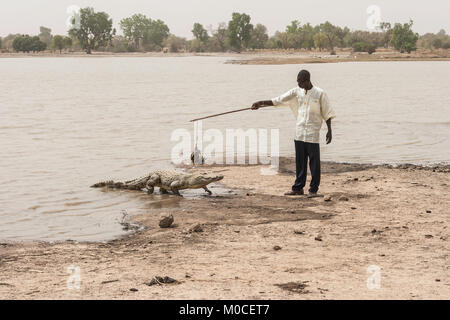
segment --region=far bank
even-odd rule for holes
[[[28,58],[51,57],[56,58],[73,57],[96,58],[119,57],[191,57],[195,56],[208,57],[223,57],[230,58],[225,63],[238,64],[261,65],[297,64],[310,63],[323,63],[356,62],[405,61],[450,61],[450,49],[428,50],[418,50],[412,53],[400,53],[396,51],[387,49],[379,49],[373,54],[354,52],[350,48],[346,49],[338,50],[332,55],[325,51],[307,50],[252,50],[239,53],[233,52],[136,52],[124,53],[102,52],[98,51],[91,54],[87,54],[81,51],[75,52],[63,52],[61,53],[48,51],[39,53],[0,53],[0,58]]]

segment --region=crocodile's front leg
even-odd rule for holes
[[[182,196],[179,192],[180,183],[177,179],[176,181],[173,181],[170,185],[171,190],[174,194],[182,197]]]
[[[147,185],[146,187],[147,191],[147,194],[153,194],[154,190],[154,187],[152,186]]]
[[[210,195],[212,195],[212,192],[207,188],[209,187],[205,186],[202,188]]]
[[[154,187],[158,182],[160,178],[157,174],[153,174],[148,180],[146,184],[147,193],[150,194],[152,194],[154,191]]]

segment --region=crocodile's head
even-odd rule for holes
[[[210,183],[222,180],[225,177],[222,175],[213,175],[205,173],[198,174],[200,175],[195,176],[192,182],[193,185],[200,186],[205,186],[209,184]]]

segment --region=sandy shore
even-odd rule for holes
[[[238,59],[231,59],[226,63],[237,64],[260,65],[300,64],[307,63],[329,63],[352,62],[372,62],[395,61],[450,61],[450,50],[420,50],[410,53],[401,53],[394,50],[386,49],[378,49],[374,54],[360,53],[353,52],[349,49],[343,49],[345,50],[337,51],[335,55],[331,55],[324,51],[306,51],[262,52],[242,56]]]
[[[195,170],[220,172],[226,175],[222,183],[229,190],[219,195],[203,196],[193,200],[169,195],[162,200],[160,207],[154,206],[144,215],[133,217],[133,221],[146,228],[132,236],[104,243],[0,243],[0,299],[283,299],[450,299],[449,219],[450,197],[449,171],[447,167],[428,169],[412,166],[400,167],[324,164],[320,193],[332,199],[283,196],[294,180],[292,159],[284,159],[281,163],[281,172],[275,175],[261,175],[261,166],[237,166],[201,168]],[[72,265],[80,268],[80,289],[67,289],[69,276],[67,268]],[[367,288],[367,280],[371,275],[367,270],[371,264],[380,268],[380,287]],[[158,228],[158,217],[162,212],[173,213],[175,225],[167,229]],[[147,285],[154,276],[169,276],[179,282],[171,284]],[[201,224],[202,232],[189,231],[189,226]]]
[[[198,56],[237,57],[242,56],[238,53],[226,52],[198,53],[192,52],[167,53],[161,52],[125,52],[121,53],[105,52],[92,52],[92,54],[87,54],[84,52],[79,51],[75,52],[62,52],[61,54],[58,52],[47,52],[33,53],[23,53],[19,52],[9,53],[0,53],[0,58],[22,58],[26,57],[39,58],[44,58],[48,57],[55,58],[61,57],[60,58],[68,57],[71,58],[76,57],[83,58],[97,58],[120,57],[187,57]]]

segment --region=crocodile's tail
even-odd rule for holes
[[[128,189],[129,186],[125,183],[121,182],[115,182],[112,180],[108,180],[110,181],[105,181],[97,183],[91,186],[91,188],[96,188],[105,187],[121,189]]]
[[[90,187],[95,188],[105,187],[120,189],[136,190],[140,190],[146,187],[146,184],[148,180],[149,175],[143,177],[123,182],[116,182],[112,180],[103,181],[95,184]]]

